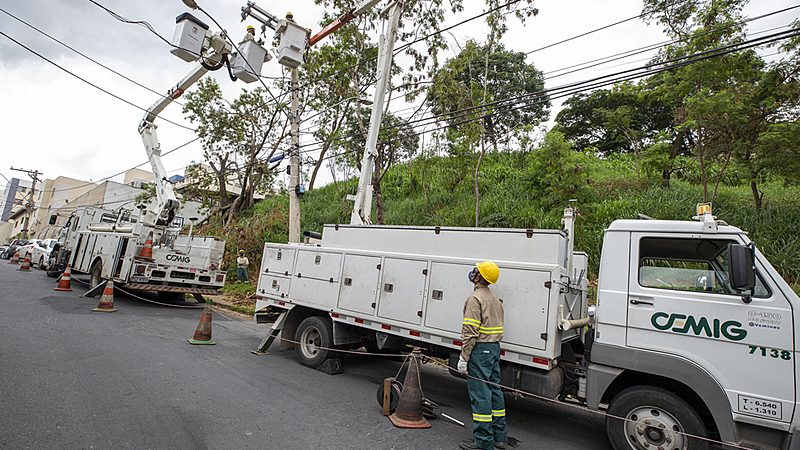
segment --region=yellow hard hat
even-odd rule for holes
[[[500,270],[496,263],[492,261],[484,261],[476,264],[476,268],[483,278],[490,284],[494,284],[498,281],[500,274]]]
[[[248,30],[255,30],[255,27],[251,25],[249,25],[245,28]]]

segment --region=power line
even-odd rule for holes
[[[790,30],[776,33],[760,38],[748,40],[660,62],[646,65],[602,76],[579,82],[512,97],[442,114],[431,116],[403,124],[428,122],[413,128],[423,127],[434,123],[444,116],[449,116],[448,120],[458,119],[475,113],[474,111],[492,106],[502,106],[512,110],[524,108],[526,104],[512,106],[522,100],[533,101],[563,97],[624,81],[628,81],[656,74],[746,49],[794,37],[800,35],[800,30]],[[484,119],[496,115],[496,113],[489,113],[446,125],[424,132],[427,133],[459,125]],[[336,139],[344,140],[356,137],[358,133]],[[320,144],[319,140],[300,147],[306,147]],[[310,153],[319,149],[309,149],[300,153]]]
[[[0,34],[19,46],[43,60],[85,83],[118,100],[145,112],[149,111],[148,110],[114,93],[99,86],[69,70],[46,57],[0,30]],[[188,127],[184,125],[162,117],[164,121],[179,127],[192,131],[197,131],[196,129]]]

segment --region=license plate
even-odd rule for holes
[[[740,395],[738,396],[739,412],[768,418],[778,420],[782,420],[782,405],[780,401],[769,400],[765,399]]]
[[[130,279],[131,282],[139,282],[137,283],[147,282],[148,280],[148,278],[147,277],[139,276],[131,276]]]

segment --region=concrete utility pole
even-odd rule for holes
[[[35,205],[35,197],[36,185],[38,181],[38,176],[44,174],[35,170],[18,169],[11,166],[11,171],[25,172],[32,178],[32,185],[28,200],[25,205],[27,212],[23,224],[23,228],[21,232],[23,240],[29,238],[28,234],[31,215],[32,217]]]
[[[299,127],[300,123],[299,118],[299,72],[297,68],[291,69],[291,137],[290,170],[289,203],[289,243],[300,243],[300,200],[298,191],[300,183]]]

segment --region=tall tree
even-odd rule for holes
[[[427,95],[433,113],[450,126],[448,130],[452,151],[472,153],[472,147],[478,147],[473,186],[475,197],[475,225],[479,225],[480,197],[479,181],[480,167],[488,145],[496,151],[511,146],[515,130],[540,124],[548,118],[550,102],[548,97],[535,95],[544,89],[543,74],[532,65],[526,62],[524,53],[506,51],[501,44],[491,44],[498,49],[494,51],[473,41],[468,41],[458,55],[448,60],[436,74]],[[501,101],[525,95],[530,97],[518,102],[508,102],[490,106],[497,101]]]

